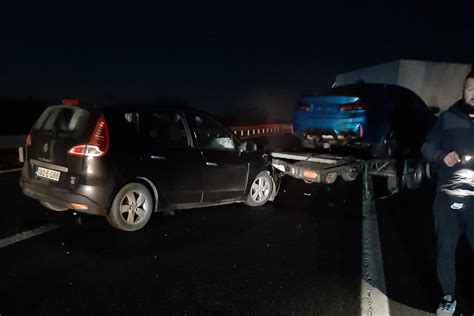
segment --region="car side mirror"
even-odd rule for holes
[[[251,142],[250,142],[244,141],[246,142],[241,143],[239,147],[239,151],[240,153],[245,152],[255,152],[257,149],[257,145],[255,143]]]
[[[429,109],[430,113],[434,114],[438,114],[440,112],[440,108],[436,106],[430,106]]]

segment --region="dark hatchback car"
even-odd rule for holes
[[[317,95],[304,97],[298,101],[293,116],[293,122],[294,134],[301,138],[303,146],[309,148],[340,146],[355,146],[368,148],[373,156],[378,158],[397,157],[419,157],[422,143],[436,119],[435,113],[440,109],[427,107],[423,100],[412,91],[403,87],[395,85],[360,83],[356,84],[336,87],[321,92]]]
[[[45,207],[57,211],[72,209],[81,212],[105,216],[111,225],[121,230],[132,231],[142,228],[149,220],[152,212],[174,210],[236,202],[243,202],[251,206],[259,206],[274,198],[276,185],[270,173],[271,167],[269,156],[249,142],[242,142],[220,123],[206,113],[188,108],[145,106],[123,106],[95,107],[71,103],[48,107],[37,120],[27,138],[26,157],[20,181],[24,194],[41,202]]]

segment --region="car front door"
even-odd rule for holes
[[[195,138],[198,146],[203,154],[205,167],[204,172],[204,202],[214,203],[220,201],[233,200],[243,196],[247,185],[249,169],[249,162],[244,155],[240,155],[237,141],[229,131],[215,120],[208,116],[200,113],[189,113],[188,120],[193,129]]]
[[[184,119],[184,115],[178,112],[170,110],[151,110],[142,113],[140,120],[140,133],[142,140],[146,145],[140,163],[158,187],[159,194],[169,203],[175,205],[180,205],[193,204],[202,202],[203,192],[203,184],[204,164],[201,151],[193,146],[191,135]]]

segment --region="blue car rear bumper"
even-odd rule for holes
[[[293,117],[293,127],[295,135],[301,137],[306,137],[307,134],[325,134],[323,133],[331,134],[335,136],[351,136],[360,141],[367,141],[366,129],[367,131],[366,117],[364,113],[357,114],[342,118],[340,117],[309,117],[306,113],[296,112]]]

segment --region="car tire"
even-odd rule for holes
[[[418,189],[421,185],[423,181],[424,173],[425,175],[425,170],[422,164],[423,163],[418,162],[415,166],[411,167],[410,167],[408,163],[405,163],[402,179],[403,186],[410,190]]]
[[[258,206],[264,205],[271,197],[273,193],[274,188],[273,181],[269,173],[265,171],[261,171],[255,178],[252,182],[250,188],[245,204],[253,207]]]
[[[301,139],[301,145],[303,148],[310,149],[314,149],[316,148],[316,144],[314,140],[310,139]]]
[[[50,210],[57,211],[65,211],[69,208],[61,207],[53,203],[48,202],[44,201],[40,201],[40,204],[44,207]]]
[[[379,158],[383,159],[388,158],[394,158],[397,154],[398,149],[398,145],[396,141],[395,135],[393,130],[388,130],[390,131],[386,132],[384,137],[383,138],[381,143],[373,144],[371,147],[371,153],[374,158]]]
[[[150,218],[153,211],[153,199],[151,193],[143,184],[137,183],[129,183],[120,189],[113,201],[110,211],[106,217],[108,221],[114,228],[125,231],[135,231],[140,229],[146,225]]]

